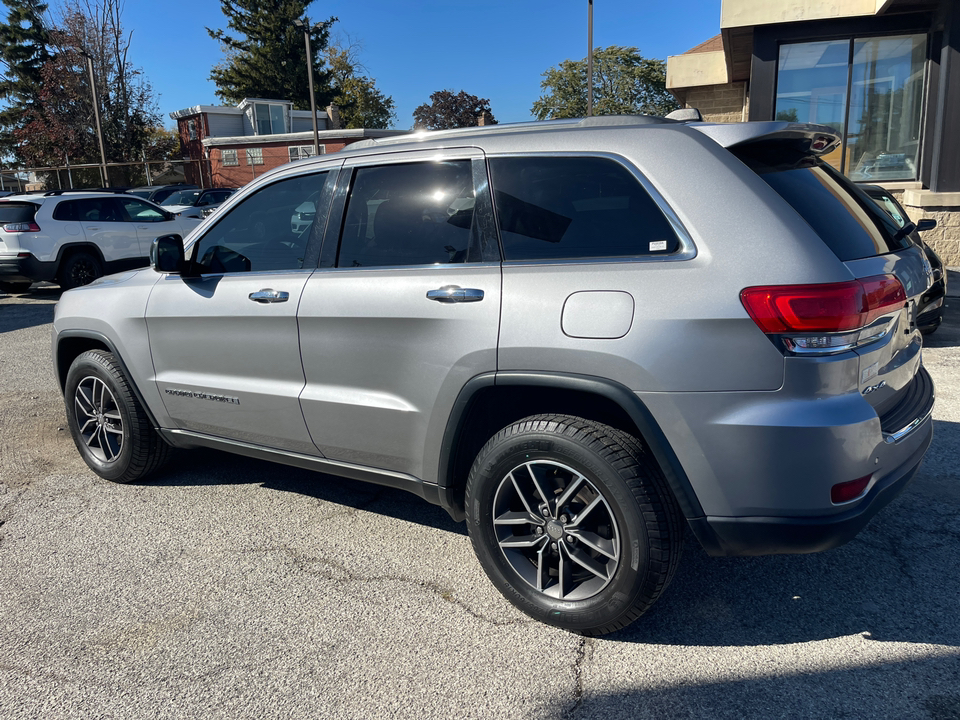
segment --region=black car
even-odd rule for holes
[[[197,188],[197,186],[192,184],[178,183],[174,184],[146,186],[134,188],[126,192],[151,201],[157,204],[161,204],[165,200],[172,194],[177,191]]]
[[[915,224],[911,222],[905,210],[888,190],[876,185],[859,185],[902,229],[912,224],[914,240],[923,248],[932,268],[934,283],[930,290],[921,297],[921,304],[918,310],[917,324],[922,334],[930,334],[938,328],[942,321],[942,310],[947,287],[947,274],[940,259],[933,249],[923,241],[919,233],[936,228],[936,220],[924,219]]]

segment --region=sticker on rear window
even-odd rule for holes
[[[649,243],[649,252],[664,251],[667,249],[667,241],[662,240],[660,241],[654,241]]]

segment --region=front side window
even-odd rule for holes
[[[125,212],[128,220],[134,222],[164,222],[167,218],[159,209],[147,203],[132,199],[122,198],[119,201]]]
[[[223,166],[238,166],[239,164],[237,150],[235,149],[225,149],[221,151],[221,158]]]
[[[621,164],[609,158],[532,156],[494,158],[490,160],[495,202],[505,260],[512,261],[647,256],[672,254],[680,249],[680,240],[663,212],[634,176]]]
[[[859,38],[822,42],[783,44],[779,52],[775,120],[824,124],[836,129],[844,139],[842,145],[824,159],[855,181],[875,182],[916,179],[918,170],[926,45],[926,34],[873,38]]]
[[[193,256],[201,273],[255,272],[299,269],[303,267],[304,256],[311,233],[312,223],[293,224],[300,206],[307,202],[316,203],[323,188],[327,172],[285,179],[267,186],[247,198],[228,213],[198,241]]]
[[[474,215],[476,201],[470,160],[411,163],[359,168],[355,173],[342,233],[338,267],[367,267],[442,264],[481,261],[482,243]]]

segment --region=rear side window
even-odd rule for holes
[[[37,207],[31,203],[0,202],[0,225],[4,225],[12,223],[23,223],[33,221]]]
[[[865,192],[830,166],[818,159],[761,143],[732,151],[752,169],[792,207],[813,229],[842,262],[899,251],[912,245],[910,237],[899,228],[894,219],[881,210]]]
[[[540,260],[668,255],[680,249],[680,241],[663,212],[634,176],[621,164],[608,158],[588,157],[509,157],[490,159],[494,196],[505,260]]]
[[[75,222],[79,220],[79,201],[64,201],[59,203],[55,208],[52,215],[53,219],[60,221],[71,221]]]

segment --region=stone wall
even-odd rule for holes
[[[903,205],[912,222],[916,222],[922,219],[932,219],[937,221],[937,227],[922,234],[923,240],[938,254],[945,266],[956,268],[960,267],[960,206],[926,207],[915,207],[908,204]]]
[[[748,109],[744,82],[691,88],[682,90],[684,106],[688,108],[697,108],[705,120],[709,122],[740,122],[746,118]]]

